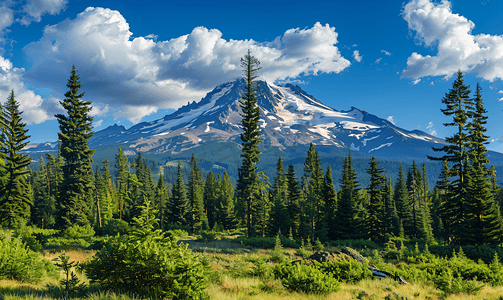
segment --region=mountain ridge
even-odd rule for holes
[[[426,155],[437,156],[431,148],[444,146],[445,141],[419,130],[407,130],[399,127],[387,120],[352,106],[349,111],[339,111],[324,104],[303,90],[297,85],[288,84],[284,86],[271,84],[264,81],[258,81],[256,97],[260,112],[259,126],[262,133],[262,152],[274,151],[279,154],[290,151],[292,147],[313,143],[317,146],[329,146],[335,154],[348,149],[366,156],[373,156],[401,160],[426,160]],[[119,144],[131,154],[139,152],[167,156],[179,154],[201,147],[215,147],[215,143],[230,143],[232,148],[238,150],[240,146],[241,120],[239,100],[244,94],[245,82],[241,79],[218,85],[198,102],[189,103],[173,113],[153,121],[139,123],[127,129],[123,126],[115,124],[95,133],[89,142],[90,148],[99,149]],[[30,153],[53,151],[58,148],[52,143],[48,142],[41,144],[28,146],[24,151]],[[496,157],[503,162],[503,154],[491,152],[490,156]]]

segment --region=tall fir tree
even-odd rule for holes
[[[242,163],[238,170],[239,179],[237,187],[238,207],[240,211],[240,216],[244,217],[247,229],[247,236],[253,235],[255,231],[253,222],[257,219],[253,217],[254,212],[253,207],[256,206],[253,201],[257,201],[255,197],[263,192],[256,190],[259,188],[257,172],[257,164],[260,161],[259,156],[261,153],[258,147],[261,134],[258,125],[260,112],[255,95],[257,88],[254,81],[257,77],[257,73],[260,68],[260,63],[251,53],[249,49],[247,55],[241,59],[241,65],[243,70],[246,89],[244,95],[240,101],[240,105],[242,112],[242,117],[243,133],[241,134],[242,146]]]
[[[219,218],[218,222],[222,225],[225,230],[229,230],[235,228],[236,224],[235,216],[234,199],[234,189],[232,185],[231,180],[227,172],[225,170],[224,173],[221,187],[220,188],[218,214]]]
[[[486,154],[488,151],[485,145],[489,144],[488,139],[490,138],[484,134],[488,131],[485,127],[488,118],[485,114],[488,112],[484,107],[481,92],[481,88],[479,83],[477,83],[475,98],[473,99],[475,108],[472,114],[471,122],[469,125],[469,133],[468,137],[469,141],[469,147],[468,156],[472,163],[475,168],[483,168],[487,173],[487,167],[485,166],[489,161],[486,156]]]
[[[326,229],[323,225],[323,212],[325,204],[323,196],[324,174],[321,165],[318,152],[315,148],[313,143],[311,143],[304,165],[304,174],[302,178],[302,183],[304,190],[304,200],[302,206],[309,230],[309,236],[311,240],[315,240],[315,237],[319,235],[326,236]]]
[[[286,177],[287,187],[287,201],[286,206],[287,206],[290,223],[289,226],[289,231],[295,239],[299,238],[300,214],[300,208],[299,203],[302,197],[301,192],[301,188],[299,183],[296,177],[294,167],[293,165],[289,165],[287,169]]]
[[[327,238],[335,237],[337,222],[337,194],[334,186],[332,172],[330,165],[328,165],[327,168],[323,190],[323,197],[325,202],[324,213],[324,225],[327,230]]]
[[[475,110],[473,107],[473,100],[469,95],[470,93],[469,86],[465,85],[462,72],[458,71],[458,77],[454,82],[452,87],[442,100],[442,103],[446,105],[446,109],[441,109],[442,113],[447,116],[452,116],[452,122],[443,124],[448,127],[454,127],[458,130],[450,137],[446,138],[447,145],[440,148],[433,148],[434,151],[446,152],[442,157],[432,157],[428,156],[429,159],[440,161],[446,161],[451,164],[449,171],[449,175],[455,178],[449,186],[449,191],[446,195],[445,200],[442,204],[443,215],[442,219],[446,236],[448,242],[458,242],[462,237],[464,229],[464,214],[465,210],[464,206],[468,196],[467,191],[467,183],[464,178],[468,176],[466,170],[469,164],[468,151],[471,144],[467,132],[471,126],[469,118]]]
[[[481,165],[474,167],[468,166],[469,172],[467,185],[468,195],[465,207],[465,215],[463,231],[459,240],[462,244],[479,245],[499,245],[502,241],[502,235],[501,218],[499,213],[491,191],[491,185],[490,180],[486,177],[487,169]]]
[[[203,196],[203,200],[209,227],[212,229],[217,221],[218,194],[217,191],[217,181],[212,171],[210,171],[207,176],[204,188]]]
[[[166,217],[169,213],[167,208],[169,200],[169,196],[168,189],[164,180],[163,174],[161,173],[157,182],[155,196],[153,204],[154,204],[155,208],[158,212],[159,218],[159,229],[163,229],[166,222]]]
[[[382,196],[383,202],[383,218],[384,234],[387,235],[399,236],[400,232],[400,220],[399,220],[396,208],[394,201],[392,188],[391,179],[387,179],[385,183]]]
[[[397,180],[395,184],[394,193],[394,200],[398,215],[404,235],[410,236],[413,231],[413,221],[412,212],[407,185],[402,165],[400,162],[399,172]]]
[[[208,228],[208,220],[205,211],[203,198],[204,188],[204,183],[201,174],[201,172],[197,164],[197,161],[194,154],[192,154],[191,161],[191,172],[189,176],[188,189],[189,210],[191,211],[190,216],[191,225],[194,231],[197,232]]]
[[[384,237],[383,210],[384,206],[382,196],[385,182],[385,178],[382,173],[385,171],[381,168],[378,168],[378,163],[373,156],[366,172],[370,175],[370,186],[367,188],[369,196],[369,204],[367,210],[367,215],[365,221],[365,234],[367,238],[376,241],[382,241]]]
[[[31,214],[31,223],[43,229],[52,228],[55,222],[54,216],[55,212],[55,196],[51,192],[51,184],[49,171],[42,156],[40,162],[40,167],[35,173],[32,186],[34,198]]]
[[[287,207],[287,190],[288,188],[282,160],[280,155],[277,163],[276,174],[270,194],[272,205],[270,213],[270,236],[276,236],[280,230],[284,234],[288,232],[290,228],[289,227],[290,220]]]
[[[19,111],[19,104],[14,97],[14,91],[12,91],[10,96],[5,104],[1,106],[2,112],[0,115],[1,132],[0,157],[5,163],[4,171],[5,175],[5,183],[0,186],[0,224],[7,227],[17,227],[22,225],[29,221],[30,217],[30,206],[33,205],[31,196],[32,192],[31,187],[25,179],[29,173],[28,167],[30,163],[30,158],[26,155],[20,152],[28,143],[27,129],[25,129],[26,124],[22,122],[21,116],[22,112]]]
[[[414,159],[412,167],[409,170],[407,176],[407,188],[409,196],[409,201],[411,209],[412,215],[412,224],[411,231],[407,234],[413,238],[424,238],[425,234],[423,225],[424,223],[424,216],[422,208],[420,204],[421,184],[422,186],[421,174],[419,169],[416,164]]]
[[[343,166],[342,175],[340,181],[340,190],[338,194],[337,210],[335,232],[330,236],[332,240],[339,239],[351,239],[356,237],[356,213],[355,209],[358,199],[359,185],[356,172],[352,165],[352,160],[351,153],[350,151],[348,157],[345,158]]]
[[[186,217],[189,215],[189,205],[188,200],[186,194],[186,187],[182,176],[181,163],[179,160],[178,165],[178,176],[176,181],[172,188],[171,197],[169,200],[168,209],[169,213],[168,218],[169,223],[179,225],[189,226],[190,224]]]
[[[115,155],[115,160],[116,178],[118,186],[118,193],[117,197],[118,203],[118,218],[121,220],[129,220],[129,203],[131,202],[129,186],[128,186],[130,174],[130,165],[128,159],[119,145],[118,150],[119,153]]]
[[[94,151],[89,149],[88,142],[93,135],[92,126],[93,117],[89,115],[91,108],[91,102],[81,100],[85,93],[78,93],[81,87],[80,80],[74,65],[72,67],[71,75],[67,85],[69,91],[65,93],[65,99],[60,103],[66,111],[68,115],[58,114],[55,116],[59,124],[60,131],[57,135],[61,145],[61,155],[64,159],[63,176],[57,208],[57,223],[60,228],[66,228],[74,224],[81,225],[85,225],[90,223],[89,216],[91,211],[92,201],[91,185],[93,173],[91,167],[92,156]]]

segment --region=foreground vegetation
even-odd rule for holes
[[[1,239],[3,250],[0,259],[0,294],[5,299],[59,299],[63,298],[110,299],[503,299],[503,267],[498,255],[500,248],[484,247],[459,247],[445,256],[452,248],[441,246],[428,246],[424,241],[390,238],[386,244],[380,244],[367,240],[343,240],[325,244],[293,240],[277,235],[272,246],[269,238],[246,238],[243,230],[208,232],[202,235],[190,235],[182,230],[164,232],[153,229],[157,219],[146,206],[129,234],[112,236],[72,236],[73,241],[81,240],[90,248],[77,243],[70,246],[49,245],[47,241],[63,241],[65,237],[49,232],[39,232],[39,238],[32,238],[32,228],[25,228],[23,233],[3,229]],[[370,260],[368,264],[400,276],[410,284],[402,285],[392,279],[374,279],[366,264],[351,259],[320,263],[307,259],[314,251],[323,250],[335,253],[349,245]]]

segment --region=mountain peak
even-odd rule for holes
[[[260,108],[260,117],[259,124],[262,135],[264,151],[275,148],[286,151],[292,146],[313,144],[329,146],[333,149],[351,149],[363,153],[384,156],[395,156],[400,152],[411,148],[425,157],[424,152],[431,152],[431,145],[445,142],[422,132],[405,130],[397,127],[388,121],[354,107],[347,111],[339,111],[324,104],[298,86],[289,83],[284,86],[257,81],[258,88],[256,94],[257,104]],[[240,100],[245,93],[245,83],[243,78],[217,86],[198,102],[193,102],[181,107],[175,112],[155,121],[140,123],[126,130],[123,126],[113,125],[95,133],[90,142],[90,146],[96,148],[114,144],[126,144],[137,151],[153,153],[180,153],[194,148],[223,143],[231,144],[237,147],[241,144],[240,135],[242,131]]]

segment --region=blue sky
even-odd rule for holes
[[[76,65],[85,93],[85,100],[92,101],[96,131],[116,123],[129,127],[138,122],[157,119],[190,101],[198,101],[215,86],[240,77],[239,59],[249,49],[262,62],[261,78],[278,83],[295,82],[320,101],[338,110],[348,110],[353,106],[389,120],[406,130],[419,129],[442,138],[452,134],[452,130],[441,125],[451,120],[440,112],[442,98],[451,86],[458,68],[465,72],[465,82],[473,89],[480,81],[485,107],[489,112],[488,133],[491,142],[489,149],[503,152],[503,24],[500,20],[503,10],[503,0],[457,0],[445,1],[411,0],[405,2],[392,0],[320,1],[260,1],[159,1],[60,0],[16,1],[5,0],[0,2],[0,101],[5,101],[10,91],[14,90],[31,134],[32,143],[56,140],[58,127],[53,114],[62,112],[58,102],[62,100],[72,63]]]

